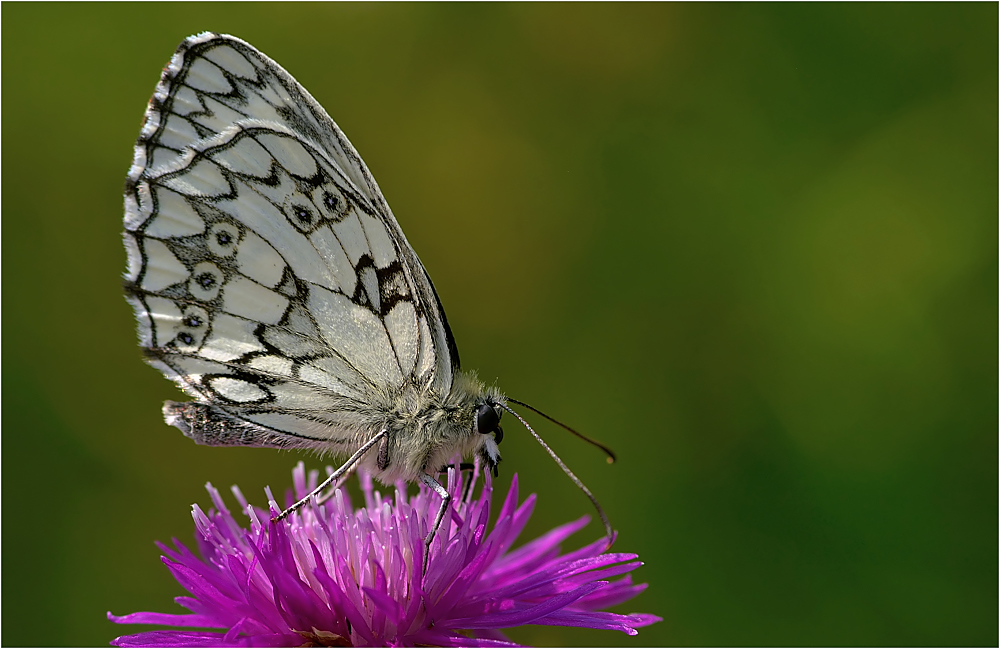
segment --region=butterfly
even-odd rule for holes
[[[432,281],[402,231],[366,165],[340,129],[310,94],[278,64],[238,37],[205,32],[184,40],[165,69],[147,108],[125,187],[124,242],[128,259],[124,290],[137,318],[139,338],[146,359],[195,400],[164,403],[164,420],[201,445],[308,449],[348,458],[321,486],[277,517],[281,519],[361,465],[387,485],[399,480],[424,483],[443,499],[426,541],[425,568],[432,541],[449,506],[450,495],[433,475],[454,456],[475,457],[494,474],[500,459],[501,415],[508,411],[523,424],[597,507],[610,540],[613,535],[608,518],[585,486],[508,403],[520,404],[551,420],[533,407],[509,398],[460,368],[458,349]]]

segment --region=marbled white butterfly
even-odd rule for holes
[[[312,496],[362,464],[383,482],[420,481],[441,495],[442,503],[426,541],[428,549],[449,503],[449,495],[434,476],[454,455],[476,456],[487,469],[497,470],[503,410],[517,417],[596,505],[610,539],[610,524],[591,494],[516,412],[508,407],[509,398],[460,369],[458,350],[433,284],[401,230],[369,170],[347,138],[312,96],[283,68],[244,41],[225,35],[205,33],[185,39],[167,66],[148,105],[125,189],[126,294],[137,316],[140,342],[147,360],[196,400],[164,403],[164,419],[199,444],[310,449],[349,458]],[[282,513],[281,518],[307,501],[308,497]]]

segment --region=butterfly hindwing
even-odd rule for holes
[[[186,40],[166,69],[149,107],[126,188],[125,244],[128,251],[127,292],[139,320],[140,340],[151,362],[201,403],[166,405],[167,419],[204,443],[288,446],[347,443],[354,419],[372,397],[410,382],[449,391],[459,361],[454,342],[430,279],[406,240],[366,167],[338,127],[293,77],[248,44],[228,36],[205,34]]]

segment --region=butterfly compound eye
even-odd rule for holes
[[[476,432],[483,434],[487,434],[498,430],[499,426],[500,416],[490,404],[484,403],[477,408],[476,415]],[[499,443],[499,435],[497,440]]]

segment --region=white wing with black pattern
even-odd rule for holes
[[[327,448],[355,445],[366,407],[382,396],[412,384],[448,395],[459,368],[458,354],[442,308],[427,273],[406,240],[369,171],[343,133],[305,89],[272,60],[238,38],[206,33],[185,40],[166,69],[148,108],[125,191],[126,292],[138,318],[140,340],[149,361],[198,401],[164,406],[167,421],[207,444]]]

